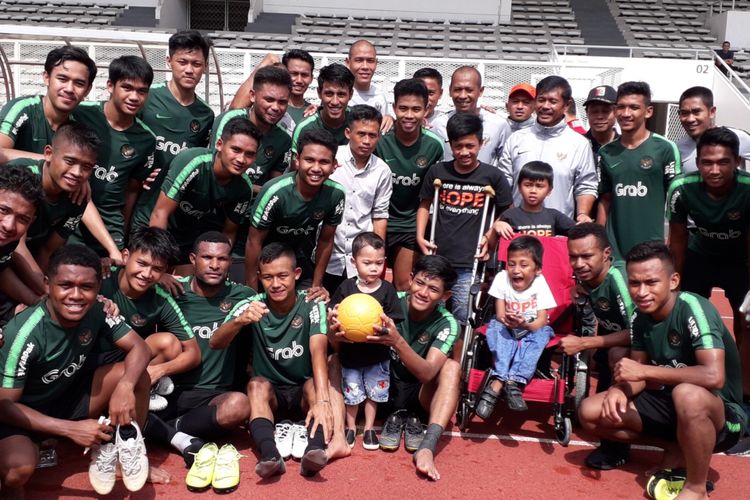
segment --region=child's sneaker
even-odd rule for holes
[[[285,420],[275,425],[274,439],[277,449],[282,459],[286,459],[291,455],[293,443],[294,434],[292,431],[293,424],[290,420]]]
[[[227,493],[236,489],[240,481],[239,460],[242,456],[232,444],[224,444],[218,452],[213,476],[212,485],[214,489],[217,493]]]
[[[201,491],[206,489],[211,485],[213,480],[218,451],[218,446],[214,443],[207,443],[196,453],[194,453],[194,460],[185,480],[188,489],[192,491]]]
[[[301,460],[303,457],[308,444],[308,431],[303,422],[301,423],[293,424],[291,434],[292,432],[293,437],[292,441],[291,454],[294,459]]]
[[[519,386],[514,381],[507,381],[504,387],[507,405],[510,410],[515,411],[527,411],[528,409],[527,405],[522,396],[522,392]]]
[[[116,480],[116,467],[118,459],[118,451],[114,439],[107,443],[103,443],[96,449],[92,450],[92,459],[89,468],[89,480],[96,493],[100,495],[108,495],[112,490]]]
[[[370,429],[371,430],[365,430],[363,434],[363,448],[367,450],[373,451],[379,449],[379,441],[376,434],[374,430]]]
[[[152,391],[150,394],[149,405],[149,411],[156,412],[162,411],[167,408],[168,404],[167,399],[163,396]]]
[[[345,431],[345,438],[346,442],[349,447],[349,448],[353,448],[355,444],[356,438],[356,431],[352,429],[347,428]]]
[[[146,452],[145,443],[139,427],[135,421],[130,424],[135,430],[137,436],[122,440],[119,425],[116,431],[115,440],[119,463],[123,474],[122,478],[125,486],[129,491],[134,492],[139,491],[143,486],[148,478],[149,472],[149,464]]]
[[[172,394],[175,387],[173,382],[171,378],[166,376],[160,378],[154,386],[152,390],[157,394],[162,396],[166,396]]]

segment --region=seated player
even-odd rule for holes
[[[378,450],[379,442],[373,429],[378,403],[387,403],[390,377],[389,349],[385,346],[351,343],[340,337],[334,337],[332,341],[342,367],[342,390],[346,407],[346,439],[349,446],[354,447],[356,436],[356,419],[360,405],[364,402],[364,412],[363,447],[368,450]],[[393,284],[381,279],[385,264],[385,243],[382,238],[373,232],[364,232],[355,237],[352,246],[352,259],[357,274],[341,283],[334,293],[330,305],[336,308],[341,301],[352,294],[365,293],[375,298],[383,307],[384,314],[392,319],[397,325],[405,318]]]
[[[145,340],[151,351],[151,361],[147,369],[153,385],[158,384],[151,397],[150,410],[163,410],[167,403],[163,396],[171,393],[175,387],[169,377],[196,368],[201,362],[200,349],[190,326],[173,297],[157,283],[175,259],[177,248],[174,239],[168,231],[151,227],[137,230],[130,239],[127,249],[123,251],[124,267],[112,269],[110,276],[102,281],[101,294],[116,303],[121,313],[136,332]],[[100,345],[100,363],[119,359],[119,353],[111,354],[112,345],[105,342]]]
[[[250,213],[250,228],[245,251],[245,272],[247,285],[258,290],[259,268],[258,259],[263,246],[271,242],[282,242],[295,249],[297,265],[303,270],[298,286],[308,288],[307,300],[329,296],[322,284],[325,272],[333,249],[336,226],[341,223],[345,205],[345,191],[341,185],[328,179],[337,165],[336,160],[337,145],[332,135],[324,130],[313,129],[302,135],[299,141],[299,153],[294,159],[296,170],[271,180],[261,190]]]
[[[379,335],[367,337],[369,343],[389,347],[391,351],[391,371],[389,407],[395,410],[384,423],[380,438],[380,447],[385,450],[394,450],[399,447],[402,431],[406,450],[414,452],[413,459],[417,471],[432,480],[441,478],[434,462],[438,441],[455,410],[459,396],[460,364],[451,358],[451,351],[459,335],[459,325],[451,313],[441,305],[450,298],[451,288],[456,281],[456,274],[446,259],[440,256],[422,256],[416,262],[409,292],[398,292],[400,303],[405,319],[397,325],[388,316],[382,315],[385,324]],[[424,434],[419,420],[413,413],[426,417],[429,424]]]
[[[671,487],[682,487],[678,499],[707,498],[706,483],[712,453],[726,450],[738,441],[747,423],[747,418],[741,406],[742,394],[739,356],[735,343],[717,311],[707,299],[691,293],[679,291],[680,277],[676,272],[668,248],[660,241],[638,243],[626,256],[629,292],[637,308],[631,323],[631,357],[621,359],[614,367],[614,384],[606,392],[584,399],[579,410],[579,418],[584,429],[607,439],[629,442],[645,437],[665,448],[662,466],[670,469],[687,468],[683,486],[672,482]]]
[[[340,394],[329,385],[327,358],[327,319],[325,303],[305,300],[305,292],[296,292],[295,285],[302,272],[296,265],[293,249],[276,241],[266,246],[260,254],[259,278],[266,292],[248,298],[238,303],[227,316],[224,324],[215,331],[209,342],[211,349],[226,349],[237,335],[251,337],[253,377],[248,383],[247,392],[250,403],[250,431],[260,455],[260,459],[256,466],[256,473],[264,479],[285,472],[284,458],[292,454],[301,459],[300,474],[307,476],[315,475],[332,459],[349,455],[350,451],[343,437],[344,406]],[[294,422],[305,418],[310,433],[302,426],[296,426],[294,440],[276,443],[274,439],[274,419],[291,418]],[[309,434],[307,446],[302,443]]]
[[[126,487],[132,491],[140,490],[148,475],[148,461],[143,440],[132,428],[131,423],[145,424],[150,383],[145,371],[150,357],[148,346],[125,322],[121,316],[107,317],[97,297],[101,282],[101,266],[98,256],[90,249],[76,244],[58,249],[51,258],[47,276],[50,295],[45,300],[25,310],[10,321],[4,330],[5,344],[0,350],[1,375],[0,406],[0,481],[4,498],[23,498],[23,488],[33,474],[39,459],[38,443],[50,435],[68,438],[81,447],[100,446],[91,467],[90,478],[96,491],[104,495],[111,490],[115,480],[115,466],[119,463]],[[83,366],[100,338],[112,342],[123,352],[125,363],[103,365],[92,372]],[[96,423],[99,415],[109,415],[110,425]],[[122,440],[127,431],[134,439]],[[116,438],[111,434],[119,427]]]

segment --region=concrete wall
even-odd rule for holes
[[[184,29],[188,28],[188,9],[187,0],[161,0],[161,8],[157,10],[158,28],[176,29]]]
[[[729,40],[733,48],[750,48],[750,30],[747,29],[750,24],[750,12],[746,11],[734,11],[727,11],[712,17],[707,21],[713,35],[717,36],[720,43],[725,40]],[[720,49],[720,46],[715,47]]]

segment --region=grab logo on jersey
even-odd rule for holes
[[[640,181],[635,185],[629,185],[618,183],[615,186],[615,195],[619,196],[630,197],[640,197],[638,198],[646,197],[648,193],[648,187],[644,185]]]
[[[42,382],[46,384],[50,384],[62,376],[70,378],[80,369],[82,368],[86,359],[86,354],[81,354],[77,362],[75,361],[63,369],[54,369],[42,376]]]
[[[613,332],[620,331],[624,329],[622,326],[615,322],[605,319],[598,319],[599,325],[604,331]]]
[[[201,218],[206,212],[196,209],[187,201],[182,201],[179,205],[181,211],[190,216],[197,218]]]
[[[410,176],[397,175],[394,173],[392,173],[392,181],[393,185],[399,185],[407,187],[411,187],[418,186],[421,182],[422,179],[414,173]]]
[[[17,377],[21,377],[25,376],[27,368],[27,363],[30,355],[35,348],[35,344],[29,342],[26,346],[20,357],[18,364],[16,375]]]
[[[194,326],[192,329],[194,335],[201,338],[209,340],[212,336],[214,332],[219,328],[219,322],[214,322],[212,326]]]
[[[286,226],[280,226],[276,228],[277,234],[298,236],[305,235],[310,235],[316,228],[315,226],[311,226],[298,228],[294,228]]]
[[[303,346],[295,341],[293,341],[291,346],[286,347],[274,350],[272,347],[267,347],[268,352],[271,358],[277,361],[282,359],[285,360],[302,357],[305,351]]]
[[[188,149],[188,145],[184,140],[181,145],[171,141],[166,141],[164,136],[156,136],[156,151],[164,151],[169,153],[175,156],[185,149]]]
[[[12,133],[13,135],[17,135],[18,131],[29,118],[29,116],[27,113],[23,113],[14,124],[12,129]]]
[[[734,229],[730,229],[726,232],[718,231],[710,231],[703,227],[697,227],[699,233],[703,236],[707,238],[722,240],[730,240],[740,238],[742,235],[742,231]]]
[[[110,182],[114,182],[119,176],[115,169],[114,165],[110,166],[109,170],[102,166],[97,165],[94,169],[94,174],[95,178],[103,181]]]

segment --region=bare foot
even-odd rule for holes
[[[419,449],[413,456],[414,463],[418,472],[426,476],[431,480],[436,481],[440,479],[440,475],[435,466],[432,452],[428,449]]]
[[[351,450],[345,440],[344,436],[342,435],[335,434],[332,438],[327,447],[326,451],[329,461],[340,458],[344,458],[350,456]]]
[[[705,487],[701,488],[700,486],[694,488],[690,485],[686,483],[682,490],[676,498],[676,500],[705,500],[709,498],[707,493]]]
[[[149,473],[148,482],[156,484],[167,484],[170,482],[171,478],[170,474],[165,470],[161,468],[154,466],[149,466]]]

